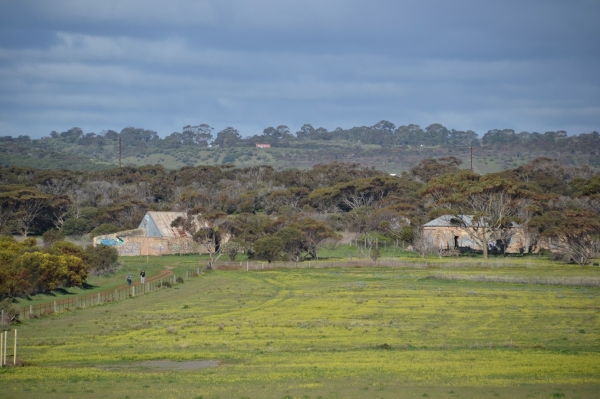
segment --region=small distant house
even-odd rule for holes
[[[93,241],[94,246],[101,244],[115,247],[121,256],[157,256],[171,254],[199,253],[201,249],[198,244],[194,242],[189,234],[180,228],[171,227],[171,223],[178,217],[186,217],[186,212],[159,212],[149,211],[145,215],[137,229],[124,231],[95,237]]]
[[[468,230],[473,226],[472,221],[473,217],[469,215],[443,215],[423,225],[423,231],[426,237],[437,247],[441,249],[461,249],[482,250],[481,243],[471,237]],[[517,253],[522,251],[530,245],[526,241],[526,236],[523,227],[515,224],[511,229],[511,234],[508,235],[508,244],[505,252],[510,253]],[[487,248],[502,251],[503,247],[502,241],[500,237],[490,237]]]
[[[265,149],[267,148],[271,148],[271,145],[269,144],[264,144],[256,143],[256,148],[261,148]]]

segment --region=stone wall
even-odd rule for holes
[[[438,248],[443,249],[447,248],[452,249],[455,247],[455,237],[459,237],[457,239],[458,246],[462,248],[470,248],[478,251],[482,250],[481,245],[471,238],[466,230],[455,227],[439,227],[431,226],[429,227],[424,227],[424,231],[427,237],[429,237]],[[528,244],[524,232],[522,228],[515,228],[506,251],[508,253],[519,253],[521,248],[526,252]],[[495,237],[489,241],[495,244],[498,237]]]
[[[120,256],[154,256],[180,254],[195,253],[204,253],[203,248],[196,243],[191,238],[185,237],[172,238],[154,237],[145,237],[145,231],[143,235],[137,231],[145,229],[137,229],[125,232],[121,232],[95,237],[93,241],[94,246],[101,244],[114,247],[118,252]]]

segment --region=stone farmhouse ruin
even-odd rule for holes
[[[426,238],[437,248],[444,250],[469,250],[482,251],[481,243],[471,237],[468,230],[472,229],[472,216],[466,215],[443,215],[423,225],[423,231]],[[505,237],[508,237],[505,252],[512,253],[527,252],[529,245],[528,240],[523,227],[515,224]],[[492,237],[487,244],[489,250],[494,250],[502,252],[504,245],[501,237]],[[462,227],[458,217],[464,221],[464,225]]]
[[[204,248],[194,242],[190,235],[181,228],[171,227],[171,223],[178,217],[186,217],[186,212],[161,212],[149,211],[145,215],[137,229],[124,231],[95,237],[92,244],[96,246],[101,244],[113,247],[117,250],[120,256],[153,256],[194,253],[202,253]]]

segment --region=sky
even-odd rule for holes
[[[94,133],[133,126],[157,131],[160,136],[182,131],[183,126],[207,123],[218,131],[232,125],[244,136],[259,134],[269,126],[287,125],[295,133],[305,123],[330,129],[373,125],[384,119],[399,125],[417,124],[423,127],[436,123],[459,130],[473,130],[481,136],[492,129],[538,132],[565,130],[572,135],[600,130],[600,0],[189,0],[27,0],[0,0],[0,136],[28,135],[34,139],[75,127]]]

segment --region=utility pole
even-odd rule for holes
[[[472,172],[473,170],[473,148],[471,145],[470,150],[470,168]]]

